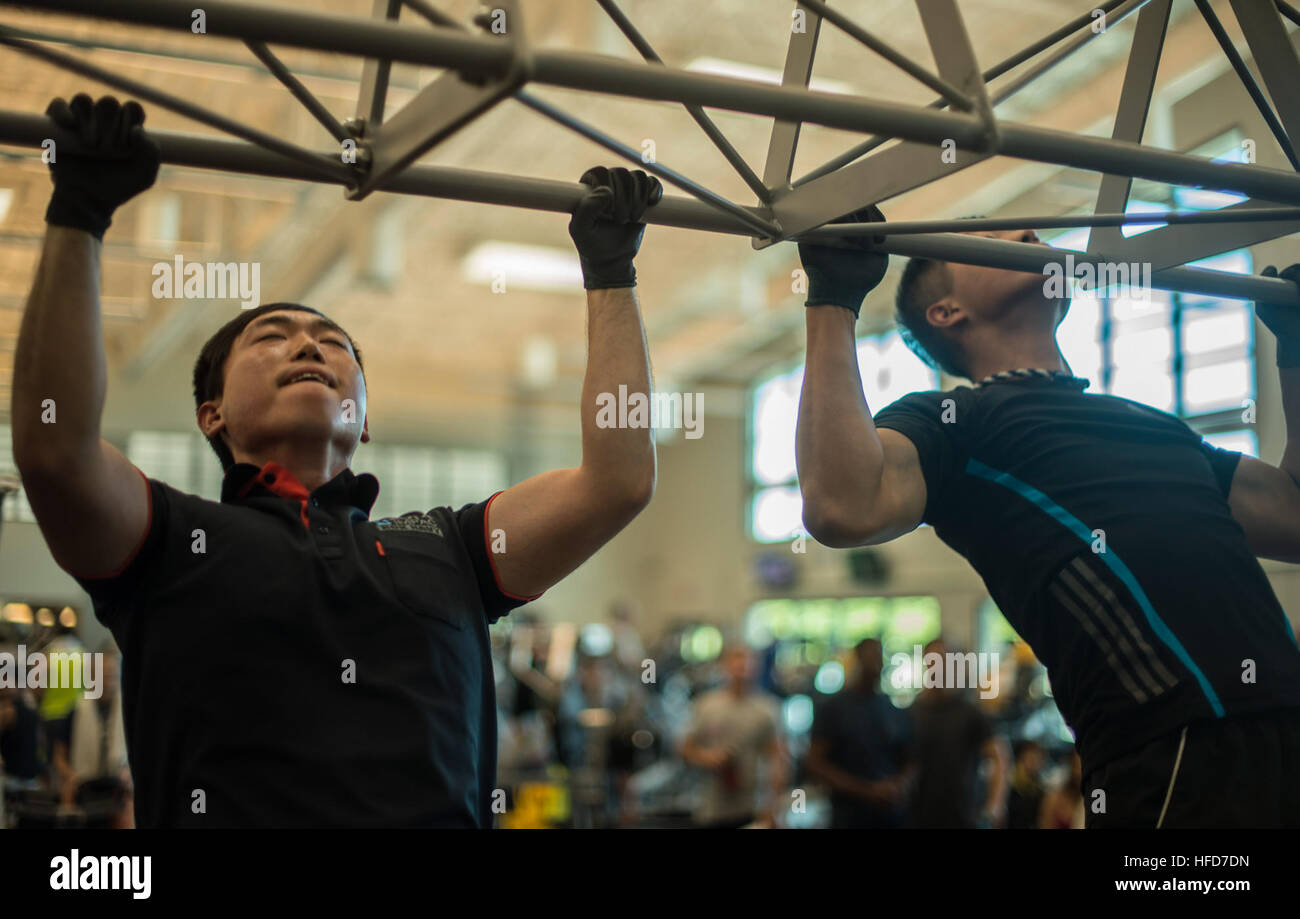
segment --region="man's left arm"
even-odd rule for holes
[[[1242,527],[1253,552],[1260,557],[1300,564],[1300,308],[1259,302],[1254,305],[1259,318],[1276,336],[1278,370],[1287,440],[1281,463],[1276,467],[1251,457],[1242,456],[1233,475],[1228,497],[1233,516]],[[1300,283],[1300,263],[1287,268],[1279,276],[1284,279]],[[1262,273],[1266,277],[1279,277],[1278,272],[1271,265]]]
[[[644,331],[639,310],[632,263],[644,231],[643,211],[662,197],[659,181],[641,171],[598,167],[585,173],[581,180],[593,190],[577,205],[569,228],[580,255],[587,294],[587,365],[581,400],[582,457],[579,466],[543,472],[504,491],[491,500],[484,523],[490,545],[500,533],[505,550],[491,556],[501,591],[521,597],[536,597],[571,573],[621,530],[649,503],[656,482],[656,454],[651,428],[607,426],[598,423],[598,400],[618,399],[621,386],[629,399],[638,392],[650,400],[650,370]]]

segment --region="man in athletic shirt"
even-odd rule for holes
[[[558,583],[627,525],[650,500],[657,458],[649,427],[600,427],[593,412],[601,392],[648,393],[649,369],[633,264],[645,229],[643,215],[663,194],[658,181],[639,170],[592,168],[569,224],[586,290],[589,357],[581,402],[581,462],[541,473],[475,503],[369,519],[381,483],[349,467],[358,445],[371,440],[361,351],[338,323],[301,304],[274,303],[239,311],[201,349],[193,373],[196,421],[224,468],[220,502],[207,500],[147,477],[99,433],[108,380],[98,284],[102,242],[116,208],[153,185],[161,153],[142,129],[144,114],[138,103],[82,96],[53,102],[47,112],[61,131],[42,253],[16,348],[12,407],[14,455],[33,511],[56,562],[83,586],[123,652],[122,686],[127,750],[134,780],[136,825],[143,827],[491,827],[504,791],[496,786],[497,714],[488,625]],[[391,319],[375,331],[396,338],[412,333]]]
[[[906,266],[897,292],[897,323],[916,353],[950,374],[977,382],[942,392],[915,392],[873,413],[862,388],[855,347],[855,321],[864,297],[884,276],[887,256],[851,246],[799,245],[809,283],[806,368],[797,427],[797,459],[806,528],[823,545],[845,547],[884,543],[927,523],[979,572],[998,607],[1047,667],[1056,702],[1077,737],[1088,826],[1300,826],[1300,791],[1285,777],[1300,768],[1300,654],[1294,632],[1256,557],[1300,562],[1300,444],[1289,442],[1280,467],[1209,446],[1179,418],[1125,398],[1083,393],[1089,383],[1072,375],[1055,341],[1070,300],[1048,295],[1042,275],[913,258]],[[1300,431],[1300,309],[1258,303],[1259,317],[1277,337],[1283,406],[1290,432]],[[1037,244],[1032,231],[973,234]],[[872,207],[843,220],[882,220]],[[1282,273],[1300,279],[1300,265]]]

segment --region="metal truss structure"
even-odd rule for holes
[[[666,196],[645,215],[649,223],[750,236],[756,249],[787,240],[862,235],[883,252],[1035,272],[1072,254],[1076,265],[1150,263],[1155,288],[1300,305],[1296,287],[1289,282],[1186,267],[1188,262],[1300,231],[1300,173],[1255,165],[1224,163],[1141,145],[1173,0],[1108,0],[981,73],[956,0],[915,0],[938,74],[911,60],[821,0],[798,0],[781,86],[670,68],[612,0],[596,0],[646,62],[530,46],[521,0],[500,0],[465,25],[422,0],[375,0],[371,20],[235,0],[204,0],[205,32],[239,39],[352,156],[304,148],[75,58],[0,24],[0,43],[228,133],[238,142],[151,131],[168,164],[342,185],[353,200],[379,190],[568,213],[586,189],[580,184],[415,163],[419,157],[509,96],[687,193]],[[1102,173],[1093,215],[825,225],[832,220],[998,155]],[[755,206],[730,201],[663,164],[643,161],[640,152],[527,92],[528,82],[682,104],[756,196]],[[999,120],[992,109],[1106,30],[1093,28],[1099,9],[1110,25],[1130,15],[1138,16],[1112,137],[1098,138]],[[1207,0],[1194,1],[1290,163],[1300,169],[1292,138],[1300,136],[1300,62],[1282,19],[1300,24],[1300,13],[1284,0],[1229,0],[1275,109],[1236,50]],[[828,22],[935,91],[940,97],[924,108],[808,89],[820,28]],[[360,56],[366,59],[355,117],[340,123],[289,71],[268,43]],[[1149,215],[1165,226],[1126,240],[1120,229],[1146,217],[1125,212],[1133,178],[1239,193],[1250,200],[1216,211]],[[195,4],[185,0],[26,0],[21,6],[190,32]],[[774,118],[762,177],[743,159],[705,112],[710,107]],[[803,122],[868,134],[864,142],[794,181],[792,164]],[[1087,251],[1065,250],[961,234],[973,230],[1091,226]],[[444,68],[446,72],[397,112],[385,118],[386,92],[393,61]],[[49,138],[72,144],[45,116],[0,112],[0,142],[35,147]],[[1033,66],[992,92],[988,84],[1033,59]],[[412,29],[396,22],[404,6],[428,22]]]

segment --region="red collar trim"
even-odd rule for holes
[[[239,490],[238,497],[245,497],[255,484],[260,484],[278,496],[304,501],[309,497],[309,491],[291,472],[275,461],[267,461],[255,475],[250,477]]]

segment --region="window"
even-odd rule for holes
[[[908,705],[917,692],[910,684],[910,666],[916,646],[922,646],[940,635],[940,604],[934,596],[902,596],[835,599],[767,599],[752,605],[745,618],[745,639],[752,647],[766,647],[776,642],[775,670],[782,685],[802,691],[813,689],[823,693],[838,692],[846,678],[845,662],[852,664],[852,649],[868,636],[881,639],[886,674],[881,688],[899,704]],[[896,653],[901,656],[897,668],[892,665]]]
[[[803,366],[761,382],[754,391],[751,416],[750,480],[751,484],[750,529],[752,538],[764,544],[792,539],[803,531],[801,496],[797,485],[795,455],[795,432],[803,371]],[[875,412],[910,392],[935,390],[939,383],[938,373],[926,365],[911,352],[896,331],[859,339],[857,347],[859,367],[869,406]]]
[[[495,452],[482,450],[439,449],[420,446],[364,445],[356,452],[351,468],[355,473],[370,472],[380,479],[381,490],[371,514],[372,519],[445,505],[456,508],[468,503],[481,501],[509,485],[505,459]],[[165,482],[177,490],[219,502],[224,475],[217,457],[200,432],[135,431],[128,436],[124,455],[147,476]],[[22,491],[4,501],[4,520],[36,521]],[[16,474],[12,459],[10,426],[0,424],[0,479]]]
[[[1139,401],[1183,418],[1212,444],[1258,456],[1257,432],[1243,422],[1243,409],[1256,397],[1253,307],[1244,301],[1152,290],[1149,299],[1122,298],[1114,289],[1095,292],[1076,291],[1069,313],[1057,332],[1061,350],[1075,374],[1092,380],[1090,391],[1107,393]],[[1128,211],[1211,210],[1244,200],[1239,196],[1206,190],[1174,188],[1167,200],[1129,200]],[[1248,250],[1237,250],[1190,263],[1195,267],[1244,274],[1254,271]],[[1050,238],[1052,245],[1083,250],[1089,231],[1080,228]],[[1228,151],[1217,161],[1241,161],[1243,149],[1228,139],[1199,152]],[[1137,235],[1163,225],[1146,224],[1123,227],[1125,236]]]
[[[8,424],[2,424],[0,428],[0,481],[17,489],[11,493],[6,494],[3,500],[3,521],[35,522],[35,518],[22,487],[17,487],[18,475],[12,452],[12,427]]]
[[[460,507],[467,503],[482,501],[509,484],[506,463],[501,455],[493,451],[443,449],[419,446],[399,446],[366,444],[358,448],[351,467],[355,473],[369,472],[379,479],[381,489],[371,514],[372,519],[398,515],[413,510],[426,511],[436,506]]]
[[[136,431],[129,435],[125,452],[128,459],[148,477],[161,480],[177,490],[215,501],[220,500],[223,475],[219,459],[203,435],[197,432]]]

